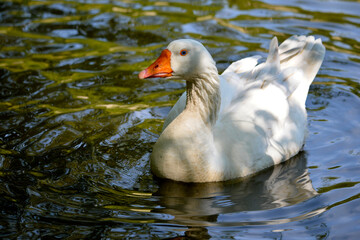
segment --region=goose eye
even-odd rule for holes
[[[184,49],[180,51],[180,55],[183,56],[187,55],[188,51]]]

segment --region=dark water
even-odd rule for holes
[[[2,0],[0,4],[0,214],[0,239],[54,239],[170,238],[174,237],[202,239],[262,239],[356,239],[360,232],[360,1],[277,1],[273,0],[253,1],[152,1],[104,0],[60,1]],[[150,174],[149,157],[153,144],[159,136],[163,120],[184,89],[185,82],[160,79],[138,80],[137,73],[150,64],[170,41],[179,38],[193,38],[202,41],[213,55],[221,73],[232,61],[255,54],[265,55],[271,38],[275,34],[281,41],[294,34],[315,35],[323,40],[328,52],[320,71],[311,88],[307,102],[309,121],[309,135],[303,152],[288,162],[262,172],[252,178],[222,183],[198,184],[185,184],[156,179]]]

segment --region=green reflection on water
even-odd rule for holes
[[[225,228],[213,230],[219,235],[226,231],[235,236],[243,231],[276,234],[278,223],[285,224],[289,234],[303,224],[312,237],[327,236],[326,221],[322,219],[322,213],[336,207],[346,207],[360,197],[356,192],[359,184],[356,158],[359,154],[357,141],[358,127],[357,103],[360,87],[358,69],[360,61],[359,29],[360,23],[358,14],[354,14],[351,1],[338,2],[330,1],[299,2],[253,1],[181,1],[14,1],[1,1],[0,42],[1,114],[0,137],[0,191],[2,196],[0,203],[3,210],[1,224],[4,238],[77,237],[81,238],[109,236],[126,237],[134,233],[138,236],[174,237],[192,233],[196,236],[211,237],[206,227],[187,227],[191,225],[217,225]],[[184,90],[184,83],[157,79],[137,80],[138,72],[149,65],[172,39],[192,37],[203,42],[213,55],[221,72],[232,62],[246,56],[265,53],[273,34],[281,41],[294,34],[312,34],[322,38],[328,51],[325,62],[310,91],[309,110],[310,127],[315,127],[310,134],[310,144],[305,147],[310,167],[306,168],[306,158],[265,172],[254,178],[238,182],[192,186],[155,180],[150,172],[149,157],[153,145],[161,131],[163,120],[171,107]],[[327,13],[321,11],[335,3],[345,6],[343,12],[334,7]],[[329,142],[336,160],[325,154],[331,150],[325,148]],[[326,196],[319,204],[312,195]],[[333,184],[328,187],[319,176],[323,176]],[[229,223],[218,221],[218,217],[229,218]],[[280,186],[278,191],[270,191],[275,186]],[[242,227],[242,231],[227,227]],[[162,223],[166,223],[161,230],[157,229]],[[277,183],[265,185],[267,180]],[[336,219],[328,225],[337,225]],[[249,224],[258,228],[246,228]],[[334,102],[337,109],[330,108]],[[98,228],[100,233],[92,234]]]

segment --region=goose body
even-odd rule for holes
[[[313,37],[293,36],[279,46],[276,37],[271,41],[268,58],[265,62],[258,64],[259,56],[249,57],[233,63],[220,75],[210,54],[202,44],[194,40],[184,39],[171,42],[155,62],[139,74],[139,78],[160,77],[182,79],[186,80],[186,91],[171,110],[164,124],[163,131],[153,148],[151,156],[151,168],[154,174],[159,177],[186,182],[205,182],[222,181],[247,176],[284,161],[297,154],[303,146],[306,136],[307,118],[305,103],[309,87],[320,67],[324,57],[325,49],[320,40]]]

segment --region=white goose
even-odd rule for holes
[[[233,63],[225,70],[223,74],[219,75],[214,61],[209,53],[202,44],[194,40],[184,39],[171,42],[156,61],[146,69],[139,73],[139,79],[159,77],[186,79],[186,91],[171,110],[164,124],[163,131],[153,148],[151,159],[151,168],[154,174],[159,177],[186,182],[203,182],[222,181],[246,176],[286,160],[297,154],[304,144],[307,122],[305,103],[309,87],[319,69],[324,57],[325,49],[320,40],[313,37],[293,36],[279,46],[276,37],[271,41],[269,55],[265,63],[258,64],[259,56],[249,57]]]

